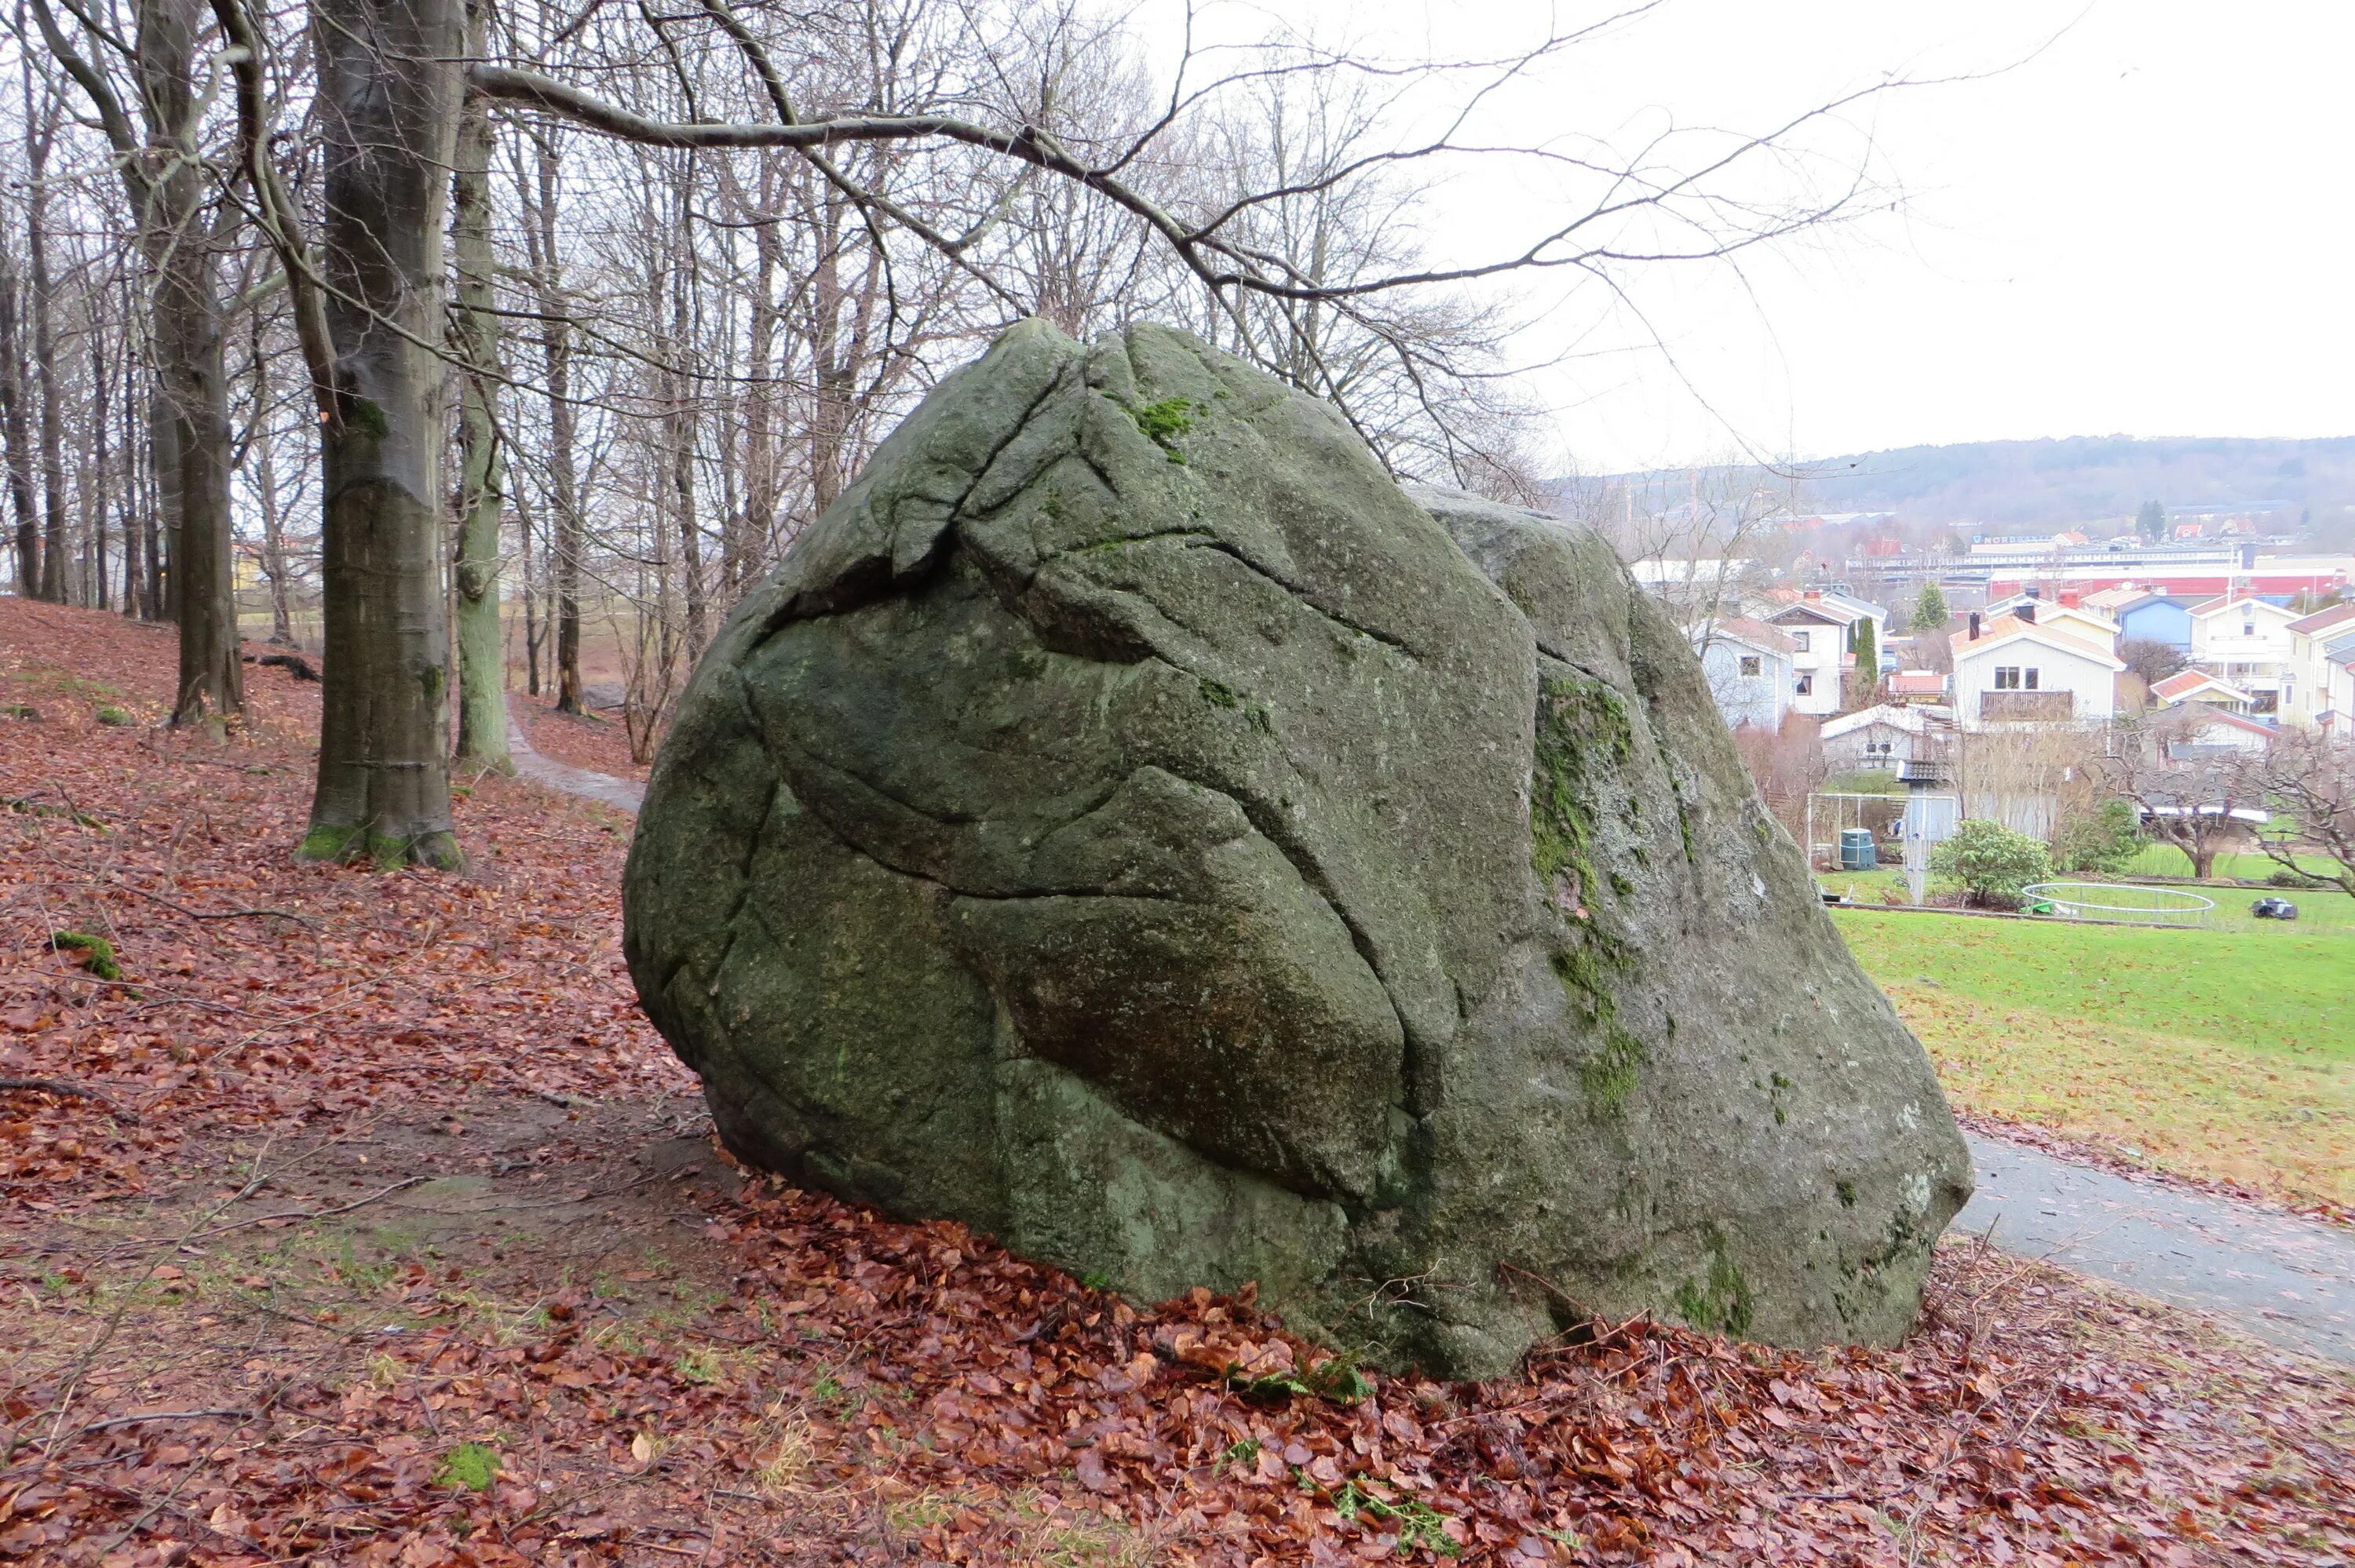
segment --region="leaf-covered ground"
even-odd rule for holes
[[[1769,1352],[1639,1321],[1604,1326],[1531,1358],[1524,1376],[1475,1388],[1357,1374],[1234,1300],[1127,1304],[946,1225],[900,1224],[734,1167],[714,1150],[692,1085],[637,1015],[617,956],[614,895],[626,823],[493,779],[460,804],[471,872],[389,875],[294,864],[315,691],[253,668],[257,733],[217,747],[153,729],[170,676],[167,635],[0,599],[0,678],[42,717],[0,719],[0,1563],[2339,1563],[2355,1548],[2355,1386],[2346,1375],[1964,1243],[1943,1252],[1923,1329],[1898,1351]],[[92,947],[50,943],[59,930],[104,939],[120,973],[101,977]]]
[[[519,692],[509,694],[510,714],[524,729],[534,749],[570,766],[644,781],[650,768],[632,759],[629,732],[619,710],[572,715],[557,711],[552,697],[533,698]]]

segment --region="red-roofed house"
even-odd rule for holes
[[[1903,705],[1935,705],[1944,701],[1949,679],[1943,672],[1920,670],[1899,670],[1887,677],[1886,690],[1889,702]]]
[[[2240,714],[2248,714],[2253,705],[2252,694],[2229,684],[2202,669],[2188,668],[2154,684],[2149,690],[2155,706],[2165,708],[2195,702],[2221,711]]]

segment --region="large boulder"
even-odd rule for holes
[[[721,1137],[742,1158],[904,1216],[947,1217],[1146,1299],[1248,1282],[1303,1332],[1447,1376],[1493,1376],[1568,1321],[1646,1310],[1771,1342],[1893,1341],[1913,1320],[1933,1242],[1970,1190],[1965,1150],[1923,1053],[1843,948],[1796,849],[1755,798],[1686,642],[1592,531],[1448,493],[1402,491],[1334,411],[1178,333],[1143,325],[1089,347],[1028,322],[939,386],[730,620],[698,667],[650,780],[626,878],[626,953],[647,1012],[703,1084]]]

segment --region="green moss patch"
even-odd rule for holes
[[[1165,450],[1169,461],[1181,464],[1188,461],[1174,442],[1193,429],[1197,416],[1209,414],[1209,406],[1183,397],[1173,397],[1147,406],[1124,408],[1139,430]]]
[[[53,949],[62,951],[70,948],[80,952],[80,963],[89,973],[101,980],[117,980],[123,977],[112,945],[104,938],[72,930],[59,930],[52,933],[49,939]]]
[[[1706,1273],[1700,1280],[1686,1280],[1674,1295],[1677,1311],[1689,1326],[1706,1332],[1721,1332],[1738,1338],[1747,1335],[1754,1315],[1754,1297],[1747,1281],[1729,1255],[1722,1236],[1712,1236],[1709,1248],[1710,1259]]]
[[[1576,910],[1597,880],[1591,861],[1593,825],[1591,801],[1605,769],[1623,766],[1633,754],[1633,728],[1624,699],[1603,683],[1581,678],[1550,678],[1542,683],[1535,726],[1530,814],[1532,866],[1542,880]]]
[[[1593,1109],[1604,1117],[1621,1113],[1639,1085],[1639,1068],[1646,1054],[1643,1043],[1617,1019],[1615,1002],[1605,980],[1605,969],[1624,964],[1625,956],[1599,934],[1589,931],[1582,941],[1557,949],[1549,962],[1569,996],[1604,1036],[1602,1047],[1580,1065],[1581,1083]]]
[[[457,1445],[443,1455],[433,1474],[433,1483],[445,1488],[486,1493],[493,1485],[499,1469],[499,1459],[496,1450],[482,1443],[467,1442]]]

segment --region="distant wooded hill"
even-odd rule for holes
[[[1805,503],[1821,512],[1893,511],[1909,520],[1935,524],[2052,526],[2096,519],[2130,517],[2143,502],[2155,498],[2170,508],[2285,506],[2294,512],[2355,503],[2355,437],[2305,440],[2076,438],[1918,446],[1802,463]],[[1667,490],[1684,477],[1663,473],[1636,477]]]

